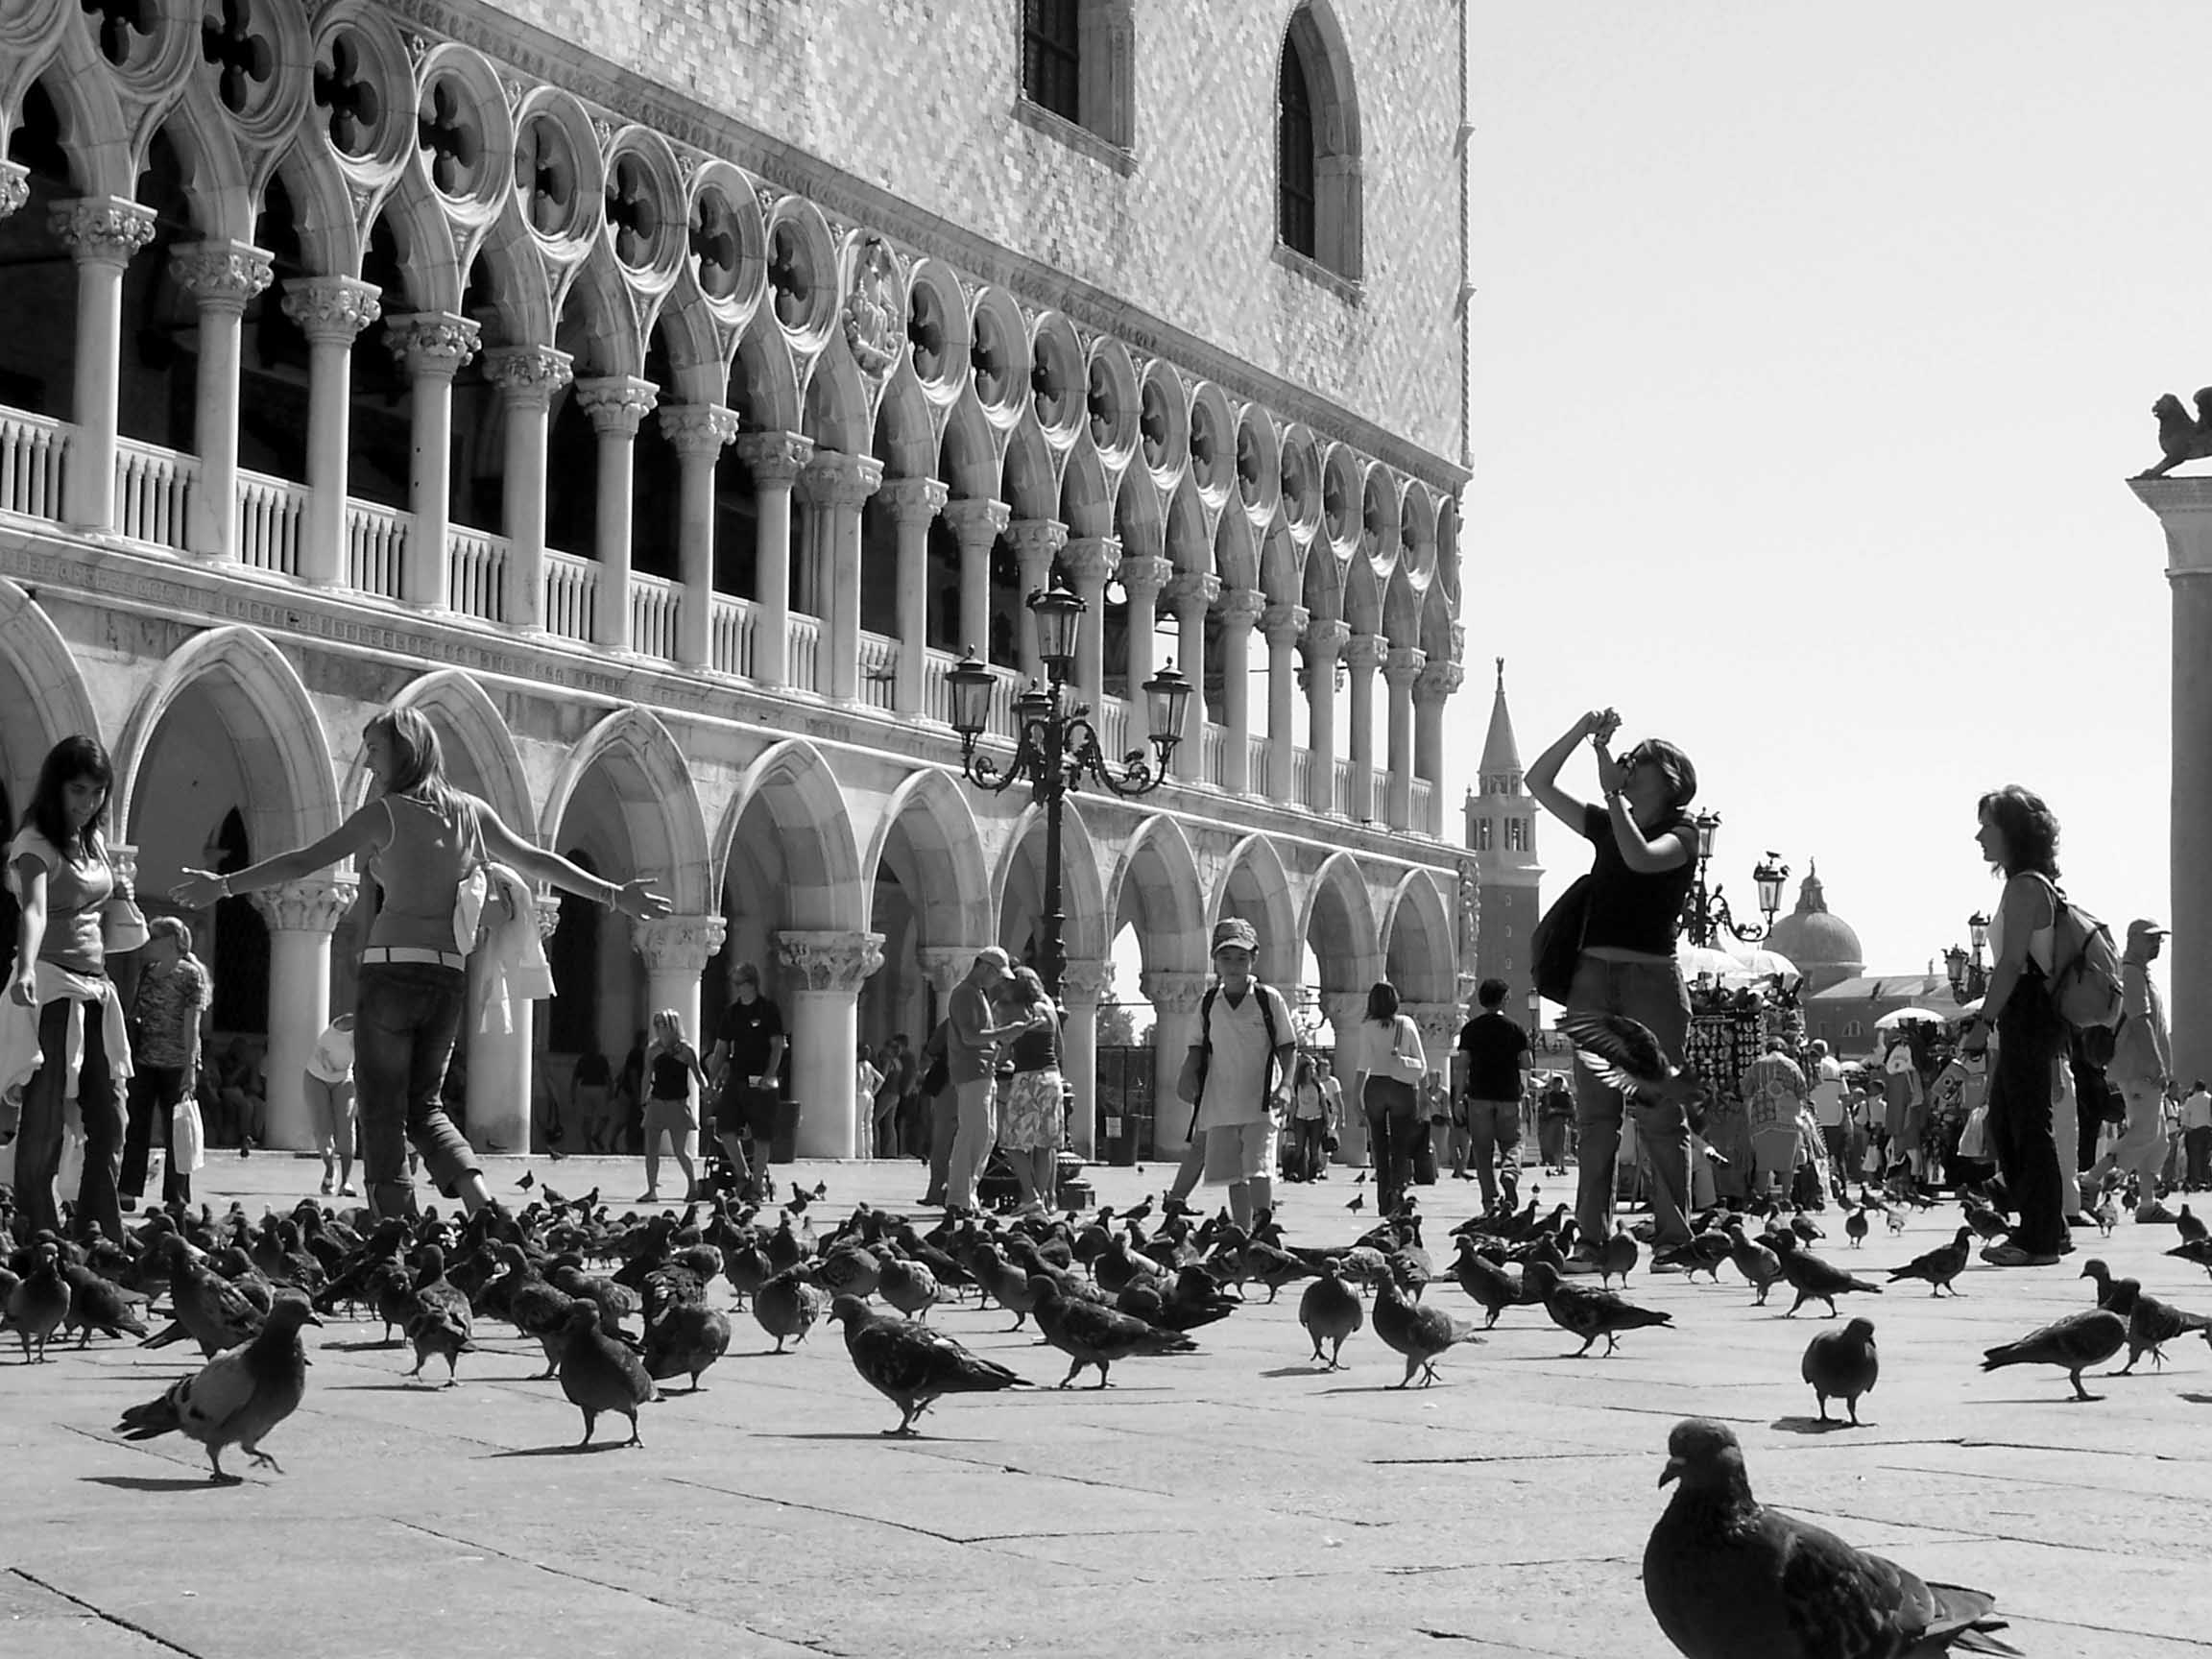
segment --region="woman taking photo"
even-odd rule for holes
[[[1984,1053],[1993,1025],[1998,1045],[1987,1087],[1986,1139],[2020,1223],[2008,1240],[1984,1249],[1983,1259],[2000,1266],[2050,1265],[2072,1248],[2066,1222],[2069,1207],[2054,1120],[2054,1100],[2065,1064],[2067,1030],[2048,993],[2056,918],[2058,825],[2042,799],[2015,784],[1981,797],[1977,839],[1984,857],[2007,878],[1988,934],[1995,960],[1980,1016],[1960,1046],[1965,1055]]]
[[[667,1135],[673,1156],[685,1180],[685,1203],[699,1195],[695,1166],[698,1149],[700,1116],[694,1083],[704,1089],[705,1075],[696,1050],[685,1041],[681,1015],[677,1010],[662,1010],[652,1017],[646,1070],[650,1090],[643,1111],[644,1162],[648,1187],[637,1202],[657,1203],[661,1135]]]
[[[532,883],[542,882],[608,905],[637,921],[666,915],[670,905],[641,879],[617,886],[521,839],[485,804],[446,783],[436,731],[420,709],[395,709],[373,718],[364,731],[366,757],[377,793],[335,830],[307,848],[271,857],[226,876],[190,869],[171,896],[186,909],[204,909],[221,899],[305,878],[348,857],[373,858],[381,896],[357,977],[354,1075],[362,1158],[372,1212],[380,1218],[407,1215],[414,1204],[405,1164],[410,1140],[443,1191],[458,1196],[472,1214],[490,1199],[471,1149],[442,1109],[441,1093],[466,1001],[466,961],[475,940],[475,921],[458,902],[480,862],[506,864]]]
[[[1422,1040],[1413,1020],[1399,1011],[1400,997],[1392,984],[1383,979],[1372,985],[1359,1029],[1362,1062],[1354,1090],[1367,1120],[1372,1158],[1377,1174],[1379,1214],[1385,1219],[1396,1214],[1410,1176],[1414,1140],[1427,1132],[1420,1083],[1428,1070]]]
[[[118,993],[108,975],[102,913],[120,888],[108,860],[103,828],[113,772],[105,749],[89,736],[73,735],[57,744],[44,758],[34,794],[7,855],[7,878],[20,907],[6,1034],[1,1039],[0,1091],[23,1087],[16,1174],[20,1235],[27,1240],[43,1229],[61,1234],[57,1187],[63,1154],[65,1100],[76,1097],[86,1138],[79,1199],[81,1217],[120,1242],[123,1231],[118,1190],[126,1120],[118,1085],[132,1077],[132,1064]],[[73,1079],[69,1073],[73,1025],[82,1029],[82,1054]]]
[[[1013,969],[998,1005],[1004,1023],[1013,1023],[1026,1017],[1030,1023],[1012,1038],[1007,1051],[1014,1070],[1005,1083],[998,1144],[1019,1183],[1022,1214],[1043,1214],[1057,1195],[1057,1159],[1063,1141],[1065,1118],[1059,1015],[1036,972],[1025,966]]]
[[[1527,773],[1527,785],[1540,805],[1593,843],[1594,853],[1567,1010],[1626,1015],[1651,1030],[1669,1060],[1679,1063],[1690,1022],[1690,1002],[1673,954],[1680,915],[1695,876],[1696,828],[1684,809],[1696,794],[1696,773],[1688,757],[1671,743],[1649,738],[1616,760],[1608,748],[1621,717],[1608,709],[1589,711],[1540,756]],[[1581,1241],[1567,1265],[1570,1272],[1596,1272],[1596,1245],[1610,1235],[1623,1109],[1622,1094],[1597,1079],[1577,1056],[1575,1071],[1579,1155],[1575,1214]],[[1639,1103],[1632,1108],[1638,1145],[1653,1172],[1654,1251],[1689,1242],[1690,1131],[1682,1106]],[[1603,804],[1585,804],[1559,787],[1556,775],[1584,738],[1592,742]]]

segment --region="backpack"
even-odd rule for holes
[[[2111,1060],[2117,1030],[2126,1009],[2119,949],[2107,925],[2072,902],[2054,885],[2053,967],[2048,989],[2055,1009],[2082,1038],[2083,1056],[2091,1065],[2103,1066]]]
[[[1193,1107],[1192,1123],[1194,1130],[1212,1053],[1210,1014],[1221,987],[1217,984],[1208,988],[1200,1000],[1200,1041],[1186,1058],[1186,1078],[1179,1084],[1178,1093]],[[1281,1042],[1269,987],[1255,979],[1252,988],[1258,997],[1268,1046],[1269,1060],[1263,1068],[1262,1095],[1264,1100],[1272,1078],[1273,1056]]]

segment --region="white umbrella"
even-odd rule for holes
[[[1778,952],[1738,940],[1727,951],[1734,964],[1727,977],[1736,982],[1753,982],[1778,976],[1787,982],[1796,982],[1803,977],[1795,964]]]
[[[1685,980],[1694,980],[1702,974],[1717,981],[1739,969],[1738,961],[1725,951],[1712,947],[1702,947],[1678,939],[1675,950],[1675,959],[1678,970]]]
[[[1875,1030],[1887,1031],[1908,1023],[1925,1023],[1938,1025],[1950,1023],[1956,1017],[1918,1007],[1907,1007],[1887,1013],[1875,1022]]]

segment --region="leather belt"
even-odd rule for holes
[[[465,972],[467,957],[462,953],[427,948],[371,946],[362,950],[359,960],[362,965],[389,964],[394,965],[433,965]]]

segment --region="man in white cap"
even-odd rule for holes
[[[1204,1179],[1227,1185],[1232,1220],[1249,1229],[1259,1211],[1270,1207],[1282,1112],[1296,1053],[1297,1035],[1283,993],[1253,978],[1259,941],[1250,922],[1229,917],[1214,926],[1212,954],[1218,981],[1202,999],[1197,1047],[1204,1051],[1190,1134],[1194,1151],[1201,1147]]]
[[[979,950],[966,977],[952,989],[948,1004],[948,1084],[954,1096],[957,1124],[949,1165],[946,1200],[949,1213],[974,1214],[976,1187],[994,1148],[998,1128],[994,1095],[998,1043],[1026,1028],[1033,1022],[1026,1016],[1010,1023],[995,1024],[991,994],[1012,972],[1011,958],[1003,949],[995,946]]]
[[[2126,1108],[2124,1132],[2084,1183],[2093,1191],[2108,1172],[2133,1170],[2140,1180],[2136,1217],[2139,1222],[2165,1223],[2174,1219],[2158,1200],[2158,1177],[2168,1150],[2163,1110],[2163,1092],[2172,1072],[2171,1045],[2162,998],[2147,968],[2159,955],[2168,928],[2154,920],[2140,917],[2128,925],[2122,958],[2124,1016],[2116,1033],[2114,1056],[2104,1070],[2107,1082],[2119,1089]]]

